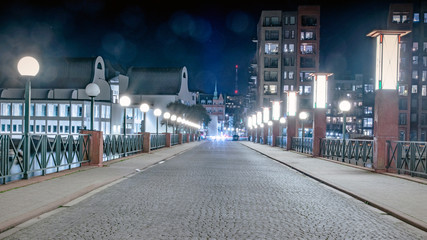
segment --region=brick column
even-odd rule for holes
[[[184,134],[180,133],[178,135],[178,144],[182,144],[183,142],[183,135]]]
[[[374,142],[373,163],[375,171],[380,172],[385,172],[387,163],[387,146],[386,141],[389,140],[394,141],[398,140],[398,120],[399,116],[398,103],[398,94],[396,90],[390,90],[382,89],[375,92],[374,123]]]
[[[287,141],[286,150],[291,150],[292,148],[292,138],[296,136],[296,117],[294,116],[288,116],[287,119],[287,129],[286,127],[287,133]]]
[[[321,144],[320,140],[326,137],[326,109],[314,109],[313,114],[314,114],[313,119],[313,148],[312,153],[314,157],[317,157],[321,155],[320,152],[321,146],[320,142]]]
[[[81,130],[80,133],[83,134],[90,134],[90,136],[85,136],[84,137],[85,141],[86,141],[88,137],[90,138],[90,142],[88,146],[89,148],[89,158],[90,162],[82,165],[84,165],[103,166],[103,133],[104,132],[100,131]]]
[[[166,145],[164,146],[168,147],[171,147],[171,133],[165,133],[166,139]]]
[[[151,144],[151,133],[147,132],[144,132],[143,135],[143,153],[148,153],[150,152]]]

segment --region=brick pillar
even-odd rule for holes
[[[314,157],[317,157],[321,155],[320,152],[321,147],[320,140],[326,137],[326,109],[314,109],[313,114],[314,114],[313,119],[313,148],[312,153]]]
[[[151,144],[151,133],[147,132],[144,132],[143,135],[143,153],[148,153],[150,152]]]
[[[386,142],[387,140],[396,141],[398,140],[398,120],[399,116],[398,103],[398,94],[396,90],[390,90],[383,89],[375,91],[374,122],[374,141],[373,164],[373,168],[378,172],[382,172],[386,171],[387,159],[387,147]]]
[[[272,132],[272,146],[276,146],[276,139],[280,134],[280,129],[281,127],[279,121],[273,121]]]
[[[103,133],[104,132],[100,131],[81,130],[80,133],[83,134],[90,134],[90,142],[88,146],[89,148],[89,158],[90,162],[88,163],[89,165],[98,166],[103,166]],[[84,136],[86,142],[88,136]],[[86,165],[88,164],[84,164],[82,165]]]
[[[171,147],[172,143],[171,145],[171,133],[165,133],[166,139],[166,145],[164,146],[168,147]]]
[[[178,144],[182,144],[183,142],[183,135],[184,134],[180,133],[178,135]]]
[[[288,116],[287,119],[287,141],[286,150],[291,150],[292,148],[292,138],[296,136],[296,117],[294,116]]]

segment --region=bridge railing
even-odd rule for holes
[[[143,149],[143,134],[126,134],[126,136],[122,134],[112,134],[110,135],[104,135],[103,148],[103,161],[106,161],[114,159],[141,152]]]
[[[171,146],[179,144],[179,134],[171,134]]]
[[[152,133],[150,136],[150,149],[152,150],[164,147],[166,146],[166,134],[158,134]]]
[[[305,138],[297,137],[293,137],[292,139],[291,148],[292,150],[303,153],[312,154],[313,146],[313,138],[309,137],[303,137]]]
[[[29,160],[25,164],[24,151],[24,143],[26,136],[22,134],[2,134],[0,137],[0,180],[2,184],[11,181],[21,179],[25,177],[29,177],[43,175],[76,167],[80,167],[82,163],[89,162],[89,152],[90,138],[88,134],[55,135],[56,134],[32,134],[28,135],[30,148]]]
[[[388,159],[386,168],[389,170],[393,170],[400,174],[408,174],[412,176],[421,177],[427,178],[427,165],[426,158],[427,142],[405,141],[387,141],[387,147]]]
[[[287,142],[287,136],[276,136],[276,139],[275,146],[283,148],[286,148]]]
[[[373,162],[373,140],[349,139],[344,142],[340,139],[334,139],[322,138],[321,141],[321,156],[330,159],[348,163],[372,168]]]

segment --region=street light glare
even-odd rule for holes
[[[163,116],[165,119],[169,119],[171,116],[172,115],[168,112],[165,112],[163,115]]]
[[[286,123],[286,118],[282,117],[279,119],[280,124],[281,123],[282,124]]]
[[[99,95],[100,94],[100,90],[99,86],[95,83],[91,83],[87,85],[85,89],[86,94],[90,97],[95,97]]]
[[[159,117],[161,115],[162,111],[158,108],[154,110],[154,116]]]
[[[140,106],[140,110],[143,112],[145,112],[145,113],[149,111],[149,105],[146,103],[142,103]]]
[[[40,67],[38,62],[34,57],[28,56],[21,58],[18,63],[17,66],[19,73],[23,76],[36,76],[39,71],[39,69]]]
[[[344,112],[346,112],[350,110],[351,108],[351,103],[349,101],[345,100],[344,100],[340,102],[339,105],[339,109]]]
[[[302,120],[304,120],[308,118],[308,113],[306,112],[300,112],[299,114],[299,118]]]
[[[121,100],[119,101],[121,106],[124,107],[126,107],[130,105],[131,103],[131,101],[129,97],[127,96],[123,96],[119,99]]]

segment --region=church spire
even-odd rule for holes
[[[217,82],[215,79],[215,88],[214,95],[214,99],[218,99],[217,86]]]

